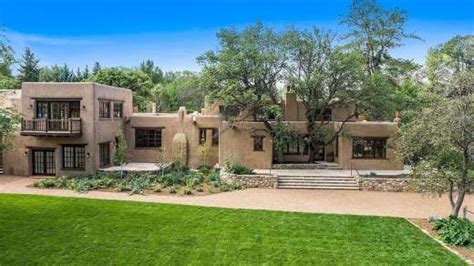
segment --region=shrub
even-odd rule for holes
[[[447,243],[459,246],[466,246],[470,245],[474,243],[474,224],[467,219],[463,218],[458,218],[451,216],[450,217],[438,219],[434,221],[433,229],[437,230],[440,238]]]
[[[226,166],[225,171],[232,174],[245,175],[249,175],[254,174],[254,173],[253,169],[240,165],[229,165],[231,166]]]
[[[171,194],[175,194],[177,191],[177,189],[174,185],[170,187],[169,193]]]

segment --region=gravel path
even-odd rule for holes
[[[415,193],[389,192],[347,191],[325,190],[295,190],[273,189],[248,189],[202,196],[136,195],[130,196],[126,193],[93,191],[86,193],[77,193],[73,191],[54,189],[42,189],[26,187],[34,182],[36,178],[24,177],[0,176],[0,193],[25,194],[101,199],[168,203],[218,207],[277,210],[305,212],[388,216],[414,218],[426,218],[432,215],[443,216],[449,215],[450,209],[447,197],[436,198]],[[470,210],[474,210],[474,195],[466,195],[465,204]],[[474,214],[467,217],[474,221]]]

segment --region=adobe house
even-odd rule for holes
[[[206,104],[200,112],[190,113],[182,106],[177,113],[157,113],[153,106],[150,113],[133,112],[132,94],[131,90],[92,83],[22,83],[22,90],[16,91],[15,97],[7,97],[5,92],[0,94],[2,108],[8,106],[17,109],[23,117],[21,129],[13,140],[13,148],[2,154],[4,173],[14,175],[71,175],[95,171],[111,164],[119,130],[123,128],[129,147],[130,161],[137,162],[155,163],[162,154],[167,161],[174,161],[180,150],[184,149],[181,155],[188,166],[196,167],[202,164],[198,150],[201,144],[209,148],[208,165],[223,165],[228,157],[236,158],[242,165],[257,169],[275,168],[276,158],[271,138],[264,132],[262,124],[241,118],[243,114],[234,113],[235,119],[227,119],[227,113],[234,111],[229,107]],[[394,122],[376,122],[354,119],[346,123],[343,130],[335,142],[318,151],[317,161],[335,162],[343,169],[356,168],[360,170],[396,170],[403,169],[403,163],[396,157],[391,145],[393,135],[398,128],[397,117]],[[293,92],[287,91],[281,102],[286,122],[291,124],[304,135],[306,133],[305,108]],[[283,153],[283,163],[308,163],[308,147],[303,143],[289,143]],[[332,120],[327,124],[328,130],[336,130],[346,116],[355,110],[355,104],[339,104],[326,114]]]

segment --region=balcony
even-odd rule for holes
[[[81,118],[57,119],[52,119],[38,118],[36,119],[23,119],[21,126],[21,135],[28,136],[81,136]]]

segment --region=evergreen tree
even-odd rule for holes
[[[90,76],[90,74],[89,69],[87,64],[82,74],[82,79],[80,80],[85,80],[89,78]]]
[[[92,74],[95,75],[100,71],[101,67],[101,66],[99,62],[95,62],[93,67],[92,70]]]
[[[24,52],[23,57],[20,63],[20,68],[18,69],[19,73],[18,77],[19,81],[24,82],[35,82],[39,81],[40,68],[38,65],[39,61],[31,50],[30,48],[26,47]]]

